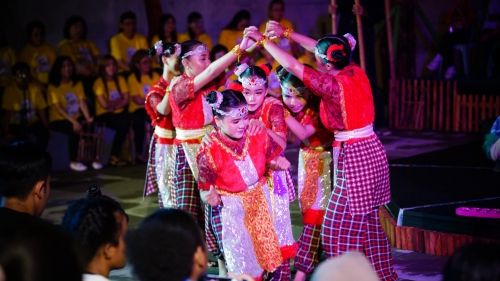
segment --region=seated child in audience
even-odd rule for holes
[[[489,281],[500,280],[500,255],[497,254],[500,252],[500,244],[496,243],[485,243],[475,242],[463,246],[452,255],[445,266],[443,274],[443,281]]]
[[[71,58],[76,67],[75,72],[80,75],[89,76],[94,76],[97,71],[97,57],[101,54],[92,40],[87,39],[87,25],[84,19],[79,16],[72,16],[66,20],[63,32],[65,38],[59,43],[57,52],[58,56],[67,56]]]
[[[268,7],[268,19],[261,23],[259,27],[259,32],[264,33],[266,29],[266,25],[268,21],[272,20],[278,22],[282,26],[286,28],[293,29],[292,23],[288,20],[284,18],[285,4],[283,0],[271,0]],[[280,48],[292,55],[298,57],[299,53],[299,49],[297,44],[291,41],[286,38],[277,38],[273,40]]]
[[[111,270],[123,268],[126,265],[124,237],[128,229],[128,216],[118,202],[106,196],[99,196],[82,198],[72,203],[65,212],[62,223],[63,229],[73,238],[80,260],[80,265],[84,270],[83,281],[102,281],[109,280],[109,274]]]
[[[132,123],[134,133],[134,137],[136,160],[141,163],[147,162],[147,157],[144,153],[144,145],[145,125],[150,126],[151,121],[145,110],[145,99],[151,88],[160,78],[159,74],[152,71],[151,58],[150,60],[148,51],[144,50],[138,50],[133,56],[130,64],[131,74],[128,78],[128,82],[130,93],[129,113],[131,113]]]
[[[40,21],[33,21],[27,25],[26,32],[28,43],[19,53],[19,61],[24,62],[30,66],[33,81],[39,85],[44,93],[45,92],[49,74],[52,65],[56,59],[56,55],[53,47],[45,43],[45,35],[46,37],[45,27]]]
[[[196,40],[201,42],[205,44],[210,52],[212,48],[212,40],[209,35],[205,33],[204,26],[204,22],[202,17],[200,13],[196,12],[193,12],[188,15],[188,30],[184,33],[179,35],[179,42],[183,42],[189,40]]]
[[[129,91],[128,86],[125,80],[117,71],[117,62],[113,56],[105,55],[99,59],[99,78],[94,82],[93,90],[96,97],[95,108],[96,106],[96,115],[95,120],[99,122],[104,122],[106,126],[116,131],[113,141],[111,152],[110,164],[113,166],[122,166],[127,165],[125,161],[120,160],[119,156],[123,142],[124,142],[129,128],[129,114],[125,109],[129,102]]]
[[[110,41],[110,47],[111,55],[116,59],[119,70],[119,72],[130,71],[130,69],[128,65],[133,55],[137,50],[141,49],[148,50],[148,45],[147,40],[145,36],[136,33],[137,25],[137,19],[136,14],[131,11],[127,11],[120,16],[120,33],[112,37]]]
[[[235,44],[240,44],[243,39],[243,32],[245,28],[249,26],[251,15],[247,10],[239,10],[233,17],[230,22],[220,33],[218,43],[225,46],[228,50],[232,49]]]
[[[87,168],[83,163],[77,162],[77,157],[80,134],[82,131],[81,121],[85,120],[88,124],[93,122],[93,116],[90,115],[85,98],[84,90],[81,82],[77,81],[74,73],[75,69],[74,64],[70,57],[66,56],[62,56],[57,58],[51,70],[49,77],[49,84],[47,94],[49,109],[49,127],[55,131],[60,131],[68,136],[68,148],[70,159],[70,169],[77,171],[85,171]],[[96,162],[93,166],[101,169],[101,164]]]
[[[10,83],[5,90],[2,98],[3,120],[4,135],[8,141],[12,141],[21,139],[28,140],[29,135],[34,135],[36,139],[35,143],[40,147],[45,149],[47,145],[49,136],[49,127],[45,110],[47,106],[46,101],[37,85],[31,82],[30,75],[30,67],[26,63],[18,62],[13,66],[12,71],[14,75],[14,83]]]
[[[157,42],[161,40],[163,43],[172,42],[178,42],[178,35],[176,29],[176,21],[175,17],[171,14],[164,14],[160,17],[157,31],[157,35],[153,36],[151,41],[150,46],[152,46]],[[152,61],[154,70],[159,69],[161,74],[162,68],[158,62],[158,56],[153,56]]]

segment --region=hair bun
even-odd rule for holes
[[[217,92],[215,91],[211,91],[206,97],[206,101],[210,104],[214,104],[217,100]]]
[[[233,81],[229,83],[228,84],[227,89],[234,90],[234,91],[243,92],[244,90],[243,86],[242,85],[239,81],[235,80],[237,81]]]
[[[331,56],[334,60],[332,61],[338,61],[342,60],[345,56],[345,52],[344,52],[341,50],[336,50],[332,52],[331,51]]]
[[[154,57],[157,53],[155,47],[153,46],[154,47],[150,47],[148,51],[149,57]]]
[[[283,66],[279,65],[276,70],[276,76],[279,81],[281,81],[283,78],[288,72]]]
[[[262,64],[257,67],[261,68],[266,74],[266,76],[269,76],[272,69],[272,65],[269,63],[264,63],[266,64]]]

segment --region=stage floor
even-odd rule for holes
[[[46,209],[42,217],[59,224],[66,208],[73,200],[83,197],[87,188],[92,185],[97,184],[103,187],[104,193],[117,199],[125,209],[130,218],[131,227],[138,225],[143,218],[157,210],[158,206],[153,195],[143,200],[142,189],[144,184],[145,164],[122,168],[105,168],[99,171],[89,171],[78,173],[69,171],[53,173],[51,188],[52,186],[51,196]],[[482,139],[477,135],[440,133],[395,132],[388,136],[381,136],[382,142],[387,150],[388,157],[390,161],[402,158],[470,143]],[[429,281],[441,281],[440,274],[446,258],[407,251],[393,249],[393,253],[396,270],[402,280]],[[302,227],[300,214],[296,201],[291,206],[291,213],[294,235],[297,239]],[[110,280],[137,280],[132,277],[129,267],[122,270],[112,272]],[[292,170],[296,169],[298,146],[289,146],[286,151],[286,155],[293,165]],[[215,269],[211,269],[212,274]]]

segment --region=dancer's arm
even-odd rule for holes
[[[299,44],[304,48],[309,51],[314,53],[314,48],[316,44],[316,40],[304,35],[300,34],[296,32],[292,31],[290,34],[289,39]],[[274,21],[269,21],[267,24],[266,31],[266,35],[270,36],[274,36],[278,37],[282,34],[285,29],[285,27],[281,26],[278,22]]]
[[[287,122],[288,127],[301,141],[313,135],[316,131],[316,129],[311,125],[303,125],[297,121],[294,117],[290,115],[285,118],[286,124]]]

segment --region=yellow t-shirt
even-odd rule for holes
[[[241,43],[243,38],[243,31],[231,30],[227,29],[223,29],[220,34],[218,43],[225,46],[228,50],[232,50],[235,45]]]
[[[56,58],[56,54],[53,47],[45,43],[38,47],[34,47],[32,44],[27,44],[21,51],[19,55],[19,61],[27,63],[31,69],[32,76],[41,82],[45,84],[48,82],[48,76],[51,68]]]
[[[268,80],[268,87],[272,89],[279,89],[281,88],[280,85],[278,78],[277,80],[276,71],[278,66],[280,65],[278,61],[274,59],[274,63],[272,65],[272,69],[269,75]],[[259,66],[262,64],[264,64],[268,62],[264,59],[266,58],[262,58],[257,61],[256,60],[255,66]]]
[[[118,78],[118,83],[120,88],[119,92],[114,81],[107,81],[107,89],[108,89],[107,93],[102,78],[98,78],[94,83],[93,88],[94,93],[96,97],[95,102],[96,114],[97,116],[109,112],[108,110],[101,106],[99,102],[97,97],[102,95],[106,101],[113,101],[121,98],[124,93],[128,93],[129,91],[128,85],[123,77],[119,75]],[[123,108],[112,111],[116,114],[123,112]]]
[[[212,49],[212,39],[208,34],[204,33],[199,36],[198,40],[206,45],[209,51]],[[178,42],[182,43],[183,42],[190,40],[189,33],[187,32],[183,33],[178,35]]]
[[[70,57],[75,64],[79,63],[83,65],[89,65],[96,70],[97,63],[94,58],[100,55],[100,51],[99,51],[93,41],[88,39],[82,40],[76,42],[70,39],[63,39],[59,44],[57,54],[59,56],[66,56]]]
[[[139,105],[134,102],[133,97],[135,96],[139,96],[144,99],[148,93],[153,85],[160,79],[160,75],[156,72],[152,72],[152,78],[148,75],[141,75],[141,82],[139,82],[134,74],[131,74],[128,78],[128,83],[130,91],[130,95],[129,110],[131,113],[140,108],[144,108],[144,104]]]
[[[17,62],[16,53],[14,49],[10,47],[4,47],[0,48],[0,87],[6,87],[12,80],[12,74],[11,69],[13,65]]]
[[[66,113],[76,119],[78,119],[81,115],[80,107],[79,104],[81,100],[85,100],[85,96],[83,86],[81,82],[74,83],[70,82],[68,83],[60,84],[59,87],[49,84],[47,92],[47,96],[49,108],[49,122],[57,121],[61,120],[65,120],[65,117],[62,115],[60,113],[54,105],[55,104],[59,103],[60,105]]]
[[[278,38],[273,41],[282,49],[290,54],[292,54],[292,52],[291,45],[289,40],[285,38]],[[288,20],[283,18],[279,23],[282,27],[293,29],[293,27],[292,23]],[[265,33],[266,27],[267,22],[271,19],[269,19],[265,21],[260,25],[259,30],[261,33]]]
[[[39,87],[31,83],[29,84],[25,94],[24,94],[23,90],[19,88],[15,82],[11,82],[5,89],[3,96],[2,109],[10,111],[10,124],[21,124],[22,117],[21,113],[21,109],[27,109],[26,120],[28,125],[38,121],[39,119],[36,111],[39,110],[45,109],[47,106],[46,102],[41,92]]]
[[[314,54],[312,60],[310,60],[306,54],[305,54],[298,58],[298,61],[303,64],[307,64],[311,66],[315,69],[317,70],[316,59],[315,61]],[[306,52],[308,52],[307,49]]]
[[[148,45],[146,37],[140,34],[136,34],[129,40],[123,33],[119,33],[111,38],[110,43],[111,54],[114,58],[118,60],[122,60],[128,63],[136,51],[140,49],[148,50]]]

